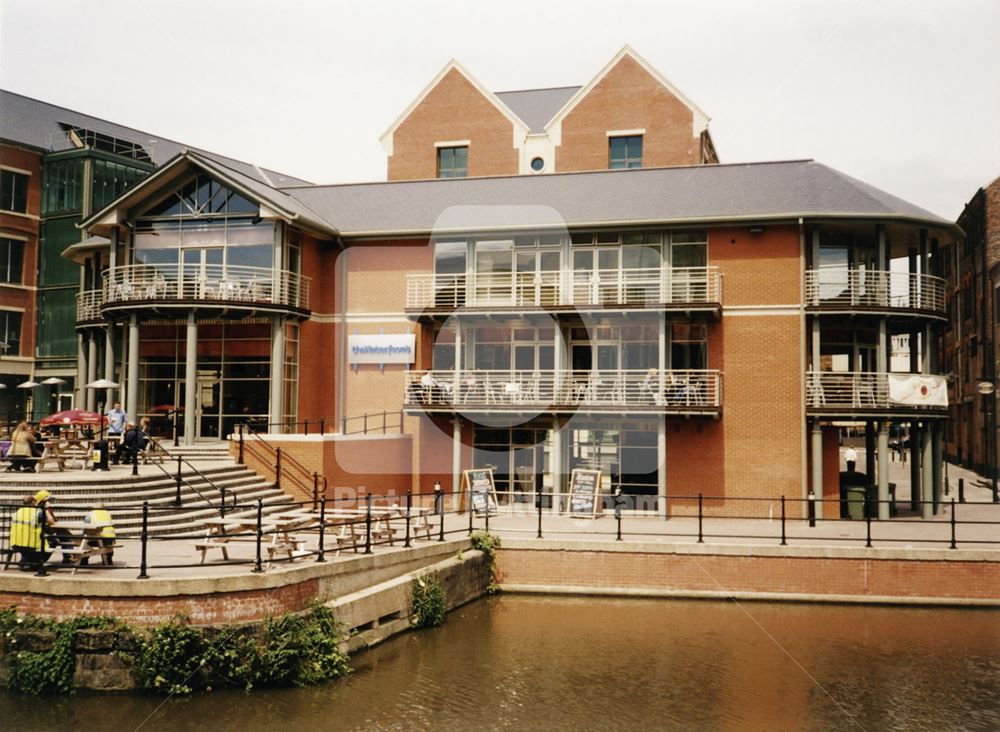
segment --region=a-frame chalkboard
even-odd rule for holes
[[[495,516],[498,512],[498,503],[492,469],[487,468],[464,470],[462,478],[463,490],[468,491],[468,504],[477,516],[484,516],[488,513]]]
[[[601,471],[588,469],[573,469],[571,476],[569,494],[569,516],[593,518],[601,511],[602,505],[599,500],[599,495],[601,484]]]

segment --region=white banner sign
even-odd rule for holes
[[[348,335],[348,364],[412,364],[415,359],[415,334],[380,334],[378,335]]]
[[[890,373],[889,378],[889,398],[892,403],[911,405],[944,407],[948,407],[948,399],[946,378],[940,376],[913,374],[902,374]]]

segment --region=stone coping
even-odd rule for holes
[[[398,563],[405,563],[441,555],[451,555],[470,546],[468,538],[463,536],[457,539],[422,544],[409,549],[388,550],[368,555],[350,555],[346,557],[329,557],[326,562],[320,564],[309,558],[299,564],[275,566],[257,574],[251,572],[247,565],[240,565],[235,573],[184,578],[114,579],[74,575],[51,575],[47,577],[37,577],[32,574],[9,570],[0,573],[0,592],[21,593],[69,597],[75,596],[132,597],[164,597],[217,594],[279,588],[311,580],[332,577],[388,567]]]
[[[511,538],[503,536],[500,551],[507,549],[542,551],[583,551],[598,552],[702,555],[760,557],[893,560],[906,561],[1000,562],[1000,550],[915,548],[883,548],[810,546],[785,546],[738,544],[692,544],[649,541],[619,541],[603,539],[584,540],[572,539],[541,539]]]
[[[537,584],[500,584],[502,593],[517,594],[561,595],[641,598],[659,598],[707,600],[740,600],[766,602],[792,602],[838,604],[945,606],[994,608],[1000,605],[1000,599],[949,597],[855,595],[766,592],[755,592],[732,590],[671,590],[651,588],[626,588]]]
[[[408,433],[352,433],[345,435],[335,432],[328,432],[324,434],[314,433],[306,434],[265,433],[259,436],[267,443],[289,442],[298,443],[314,443],[359,441],[412,439],[412,435]],[[231,438],[231,443],[238,449],[239,441],[238,435]],[[245,443],[254,442],[254,436],[245,436]],[[318,431],[318,422],[316,426]]]

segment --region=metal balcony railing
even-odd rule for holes
[[[945,312],[945,280],[936,276],[913,273],[830,267],[806,271],[806,305],[815,307],[872,308],[915,310]]]
[[[717,370],[648,370],[557,371],[475,370],[406,371],[406,406],[434,410],[472,408],[511,410],[546,410],[581,407],[638,408],[698,413],[718,411],[721,406],[721,376]]]
[[[274,305],[305,310],[309,308],[309,278],[287,271],[245,266],[207,265],[162,265],[140,264],[117,267],[104,273],[104,304],[135,302],[192,301],[210,301],[240,305]]]
[[[808,372],[807,377],[807,408],[816,411],[896,410],[925,409],[947,411],[947,382],[944,376],[919,374],[876,372]]]
[[[76,323],[104,320],[101,313],[101,307],[103,303],[103,290],[87,290],[81,292],[76,295]]]
[[[721,276],[716,266],[682,268],[626,269],[456,274],[412,274],[407,276],[406,307],[410,309],[453,309],[461,307],[485,308],[496,307],[508,308],[573,306],[578,307],[644,306],[670,304],[712,305],[721,303]]]

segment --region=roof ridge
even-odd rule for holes
[[[661,166],[627,169],[610,169],[554,172],[543,175],[515,174],[458,178],[432,178],[385,181],[368,181],[280,186],[277,190],[286,190],[381,185],[391,185],[423,183],[460,183],[469,181],[515,179],[521,178],[530,179],[541,179],[562,176],[574,176],[616,174],[640,174],[644,172],[665,170],[706,169],[788,164],[799,163],[817,163],[811,157],[785,160],[736,162],[713,164],[691,164],[672,166]]]
[[[526,92],[535,91],[548,91],[553,90],[576,89],[582,88],[583,85],[575,84],[573,85],[567,85],[535,88],[519,89],[496,91],[492,92],[495,94],[505,94]]]
[[[161,135],[159,135],[88,113],[79,110],[73,109],[48,101],[0,87],[0,92],[20,97],[24,99],[78,115],[90,118],[97,121],[156,139],[148,140],[146,142],[157,142],[161,141],[174,144],[183,149],[200,151],[212,155],[216,155],[246,165],[257,168],[255,163],[203,149],[193,147],[187,143]],[[268,169],[272,173],[302,180],[297,177],[276,170]]]

